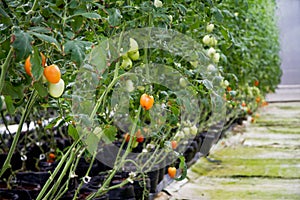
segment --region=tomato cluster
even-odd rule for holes
[[[48,88],[49,94],[53,97],[57,98],[61,96],[63,94],[65,85],[64,81],[61,78],[61,72],[58,66],[54,64],[47,66],[46,65],[46,58],[44,54],[42,53],[40,53],[42,61],[41,64],[44,69],[43,70],[43,76],[44,82],[48,82]],[[25,61],[24,67],[25,71],[29,76],[33,77],[32,70],[32,65],[30,60],[31,56],[29,55]]]

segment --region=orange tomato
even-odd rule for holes
[[[246,107],[246,103],[244,102],[242,102],[241,106],[244,107]]]
[[[138,130],[135,134],[136,140],[138,143],[142,143],[144,141],[144,137],[139,128]],[[128,142],[129,142],[130,138],[130,134],[128,133],[127,132],[124,136],[125,141]]]
[[[142,143],[144,141],[144,137],[140,130],[140,129],[136,132],[135,136],[136,134],[136,141],[140,143]]]
[[[130,136],[127,132],[124,136],[125,141],[128,142],[129,142],[130,138]]]
[[[147,94],[143,94],[140,98],[140,104],[145,110],[149,110],[153,105],[154,104],[154,100],[153,96]]]
[[[176,149],[177,147],[177,141],[174,140],[172,141],[171,142],[172,149]]]
[[[30,54],[25,61],[24,67],[25,71],[28,75],[32,77],[33,76],[31,71],[31,67],[30,56]],[[42,60],[42,67],[45,67],[46,62],[46,58],[43,53],[40,53]]]
[[[53,64],[53,65],[48,66],[44,68],[44,75],[48,82],[52,83],[54,84],[59,82],[61,78],[61,74],[60,70],[57,65]]]
[[[54,153],[49,153],[49,159],[54,160],[56,157]]]
[[[230,86],[227,86],[227,90],[229,93],[232,89]]]
[[[256,101],[258,104],[261,100],[261,98],[260,97],[256,97]]]
[[[168,174],[171,178],[175,178],[176,174],[176,170],[177,171],[175,167],[169,167],[168,170]]]

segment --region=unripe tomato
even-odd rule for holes
[[[186,87],[188,84],[187,80],[184,78],[180,78],[179,81],[180,86],[182,87]]]
[[[128,54],[130,58],[134,61],[138,60],[139,58],[139,51],[135,51],[137,52],[129,52]]]
[[[176,170],[177,171],[175,167],[169,167],[168,170],[168,174],[170,177],[171,178],[175,178],[176,174]]]
[[[48,66],[44,68],[44,72],[43,73],[45,77],[49,83],[55,84],[59,82],[61,78],[61,74],[60,70],[57,65],[53,64],[53,65]]]
[[[49,93],[52,97],[57,98],[61,96],[63,94],[64,90],[65,84],[63,80],[64,79],[60,79],[58,83],[54,84],[53,83],[49,83],[48,87]]]
[[[129,39],[130,44],[130,48],[128,52],[133,52],[134,53],[138,51],[139,47],[138,48],[138,43],[136,42],[137,41],[132,38]]]
[[[206,29],[209,33],[213,31],[214,27],[214,24],[208,24],[206,27]]]
[[[216,52],[216,50],[212,47],[210,47],[207,53],[207,54],[209,57],[213,57]]]
[[[218,63],[220,58],[220,54],[219,53],[215,53],[213,56],[213,61],[216,63]]]
[[[128,69],[126,70],[131,69],[132,65],[132,62],[130,58],[128,56],[127,58],[123,58],[122,64],[121,64],[120,68],[123,69]]]
[[[198,129],[194,124],[191,128],[190,126],[190,130],[191,134],[196,135],[198,131]]]
[[[211,43],[211,39],[209,35],[205,35],[202,40],[205,45],[209,45]]]
[[[149,110],[153,105],[154,104],[154,100],[153,96],[147,94],[143,94],[140,98],[140,104],[145,110]]]

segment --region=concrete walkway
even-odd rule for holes
[[[247,122],[242,126],[235,127],[226,138],[222,140],[212,149],[211,158],[221,162],[209,162],[205,158],[201,158],[196,164],[189,169],[188,175],[188,179],[180,182],[174,182],[165,189],[172,195],[168,199],[188,199],[192,200],[209,199],[215,200],[224,199],[252,199],[268,200],[271,199],[300,199],[300,102],[290,102],[288,103],[272,103],[268,106],[259,110],[260,118],[254,123]]]

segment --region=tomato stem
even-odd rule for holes
[[[7,157],[2,168],[0,172],[0,177],[2,176],[7,169],[11,168],[11,163],[10,165],[11,159],[15,151],[23,126],[23,125],[31,110],[38,96],[38,92],[35,90],[34,89],[27,103],[24,111],[21,118],[17,131],[15,135],[11,146]]]
[[[0,83],[0,93],[1,95],[4,86],[5,80],[5,76],[9,66],[9,64],[13,54],[13,47],[11,47],[5,61],[1,67]]]

